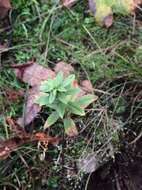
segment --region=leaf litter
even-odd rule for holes
[[[11,0],[0,0],[0,20],[4,19],[8,14],[8,12],[11,10],[9,9],[13,9],[12,8],[10,1]]]
[[[20,126],[11,118],[7,118],[6,120],[12,132],[14,132],[15,136],[7,140],[1,140],[0,143],[0,159],[6,159],[11,153],[12,152],[17,150],[21,145],[31,142],[38,141],[43,143],[47,145],[50,144],[56,145],[58,144],[60,139],[57,137],[52,137],[43,132],[39,132],[32,134],[27,133],[24,128]]]

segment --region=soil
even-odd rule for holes
[[[138,145],[130,146],[129,146],[119,154],[116,155],[115,161],[111,161],[105,165],[97,171],[92,174],[90,180],[88,187],[88,190],[141,190],[142,188],[142,148],[141,150],[142,143],[140,138],[137,144]]]

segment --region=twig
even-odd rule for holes
[[[137,142],[142,136],[142,130],[140,133],[133,141],[129,143],[131,145]]]

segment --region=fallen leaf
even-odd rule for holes
[[[81,86],[82,90],[83,90],[88,93],[93,93],[94,89],[91,82],[88,80],[84,80],[81,82]]]
[[[32,142],[35,141],[39,141],[47,145],[48,145],[48,143],[55,145],[57,145],[59,143],[60,139],[57,137],[53,137],[49,136],[46,134],[42,132],[40,132],[32,134],[26,133],[26,131],[21,127],[15,123],[15,121],[10,118],[7,118],[7,122],[13,131],[14,130],[16,132],[17,136],[14,137],[7,140],[1,140],[0,143],[0,159],[5,159],[9,156],[11,152],[15,151],[22,145],[26,143]]]
[[[40,112],[41,108],[38,104],[34,103],[36,98],[39,94],[39,87],[41,82],[50,78],[54,78],[55,76],[55,72],[50,69],[44,67],[35,63],[32,61],[31,61],[26,64],[20,65],[11,65],[11,69],[12,67],[15,71],[17,78],[26,83],[30,85],[31,87],[27,93],[27,99],[24,114],[22,117],[17,120],[18,124],[22,126],[28,125],[28,124],[32,122],[35,117],[37,117],[37,114]]]
[[[0,19],[2,19],[8,15],[8,11],[12,8],[11,5],[10,0],[0,0]]]
[[[31,86],[36,86],[40,84],[42,82],[40,81],[46,80],[50,78],[54,78],[55,77],[55,73],[50,69],[44,67],[36,63],[30,62],[29,63],[21,65],[14,65],[10,67],[14,68],[17,78],[18,78],[22,81],[29,84]]]
[[[120,1],[112,0],[89,0],[89,6],[90,10],[95,17],[97,23],[108,28],[112,25],[113,21],[113,13],[120,14],[124,15],[133,14],[138,4],[141,4],[142,2],[141,0],[118,0]]]
[[[26,104],[24,114],[24,116],[23,116],[17,120],[17,122],[20,126],[24,126],[30,124],[34,119],[35,118],[36,118],[41,109],[41,107],[37,104],[35,104],[35,100],[39,93],[40,92],[39,87],[40,86],[36,86],[32,87],[30,90],[29,88]]]
[[[69,8],[73,5],[75,4],[76,0],[61,0],[61,2],[63,5],[64,6],[68,8]]]
[[[63,72],[64,76],[65,77],[69,76],[73,71],[74,73],[74,68],[69,64],[66,63],[62,61],[60,62],[58,62],[55,67],[54,69],[56,73],[61,72]]]

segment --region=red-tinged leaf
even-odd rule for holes
[[[32,119],[36,118],[41,109],[41,108],[37,103],[36,105],[35,101],[40,92],[38,85],[37,87],[35,86],[36,87],[32,87],[30,90],[29,88],[28,95],[25,108],[23,117],[19,118],[17,121],[17,122],[20,126],[24,126],[29,124],[34,120]]]
[[[61,0],[61,1],[63,5],[64,6],[68,8],[69,8],[73,5],[75,4],[76,0]]]
[[[10,0],[0,0],[0,19],[2,19],[8,15],[8,11],[12,8],[11,5]]]
[[[72,86],[75,88],[79,88],[79,85],[77,80],[75,80],[72,82]]]
[[[69,137],[73,137],[78,135],[78,131],[73,120],[70,118],[65,118],[64,121],[64,126],[65,132]]]
[[[71,65],[61,61],[62,62],[57,63],[54,69],[56,73],[62,72],[65,78],[71,74],[73,71],[74,73],[74,69]]]
[[[20,65],[22,66],[18,65],[16,68],[16,65],[12,66],[14,68],[17,78],[18,78],[22,81],[29,84],[31,86],[36,86],[40,84],[42,80],[43,81],[46,80],[50,78],[54,78],[55,77],[55,73],[50,69],[49,69],[37,64],[38,63],[33,63],[29,62],[27,66],[27,64],[25,65]]]

